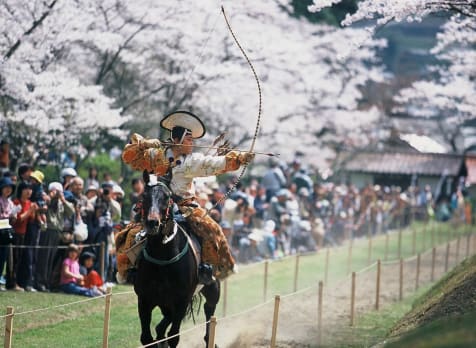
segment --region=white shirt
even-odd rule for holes
[[[226,164],[226,160],[225,156],[206,156],[200,153],[194,153],[182,157],[180,164],[176,164],[172,171],[172,179],[170,185],[171,190],[177,195],[185,199],[195,197],[195,189],[193,181],[195,177],[205,177],[220,174],[224,172]]]

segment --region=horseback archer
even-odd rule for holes
[[[132,135],[130,143],[125,146],[122,156],[123,161],[135,169],[155,174],[160,177],[171,173],[170,187],[179,211],[188,222],[192,230],[202,241],[202,259],[199,268],[199,281],[205,285],[213,281],[213,276],[222,280],[235,271],[235,262],[231,254],[226,238],[217,222],[211,218],[206,210],[200,207],[196,200],[194,182],[194,178],[215,175],[237,170],[242,165],[248,165],[254,157],[253,152],[230,151],[224,155],[209,155],[193,152],[194,140],[203,137],[206,131],[204,124],[196,115],[186,111],[176,111],[164,117],[159,125],[170,132],[170,138],[165,142],[155,139],[146,139],[136,133]],[[134,222],[134,228],[127,228],[123,231],[132,235],[119,238],[117,243],[118,257],[118,282],[126,282],[128,268],[132,266],[123,252],[131,247],[134,240],[133,236],[143,229],[139,222]]]

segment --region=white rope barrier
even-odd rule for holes
[[[360,274],[363,273],[377,265],[377,262],[375,262],[371,264],[364,268],[360,270],[355,272],[356,274]]]
[[[67,249],[68,245],[49,246],[31,245],[33,246],[23,245],[16,245],[10,244],[12,245],[6,245],[3,247],[9,247],[19,249]],[[79,248],[84,247],[101,246],[101,243],[96,243],[92,244],[76,244]]]
[[[107,295],[102,295],[94,297],[93,297],[82,300],[74,301],[76,302],[71,302],[51,307],[42,308],[21,312],[15,313],[15,316],[28,314],[40,312],[65,307],[72,305],[89,302],[92,301],[102,298],[103,298]],[[5,316],[0,316],[0,318],[4,318],[8,316],[9,315],[3,315]]]

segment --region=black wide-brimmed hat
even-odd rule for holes
[[[160,125],[163,128],[172,132],[175,128],[180,127],[188,131],[189,135],[190,133],[194,139],[200,138],[204,136],[206,132],[205,126],[201,120],[197,116],[190,112],[186,111],[176,111],[167,115],[161,120]]]

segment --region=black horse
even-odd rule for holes
[[[167,327],[171,324],[168,334],[169,339],[160,346],[165,347],[177,347],[179,340],[178,335],[181,323],[189,310],[193,311],[192,304],[194,293],[198,285],[197,260],[190,242],[190,237],[185,231],[183,222],[179,225],[174,219],[173,208],[173,195],[166,182],[162,181],[153,181],[149,175],[143,174],[146,187],[143,197],[143,221],[146,232],[146,239],[142,254],[139,258],[134,283],[134,289],[138,299],[138,309],[141,325],[141,343],[146,346],[154,341],[150,329],[152,310],[158,305],[164,317],[156,327],[156,340],[164,340]],[[204,310],[207,323],[214,313],[220,296],[220,284],[218,280],[203,287],[200,292],[205,298]],[[207,324],[205,338],[207,345],[209,336],[209,325]]]

